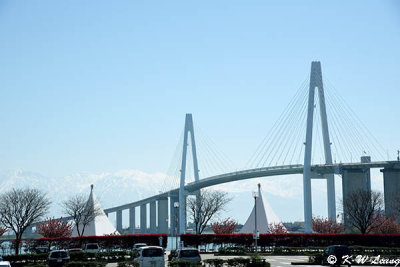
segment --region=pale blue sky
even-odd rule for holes
[[[148,172],[166,172],[183,126],[185,113],[192,112],[196,122],[238,166],[244,165],[303,81],[308,77],[311,60],[321,60],[324,74],[353,108],[360,118],[394,157],[395,150],[399,148],[400,20],[400,1],[197,1],[0,1],[0,170],[22,169],[59,177],[82,171],[95,173],[130,168]]]

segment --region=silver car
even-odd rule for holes
[[[199,250],[195,248],[184,248],[177,251],[174,260],[185,261],[193,263],[197,263],[200,264],[201,260],[201,258]]]
[[[141,267],[165,267],[164,250],[162,247],[154,246],[145,246],[147,247],[143,247],[139,248],[137,258],[135,258],[135,261],[139,263]]]

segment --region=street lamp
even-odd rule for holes
[[[178,241],[177,237],[178,233],[178,216],[179,202],[174,202],[175,214],[175,239],[176,251],[178,248]]]
[[[258,247],[257,244],[258,235],[257,220],[257,198],[259,197],[258,192],[253,192],[254,203],[255,219],[255,227],[254,232],[255,248],[255,252],[257,256]]]

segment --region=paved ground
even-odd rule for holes
[[[308,261],[308,256],[266,256],[265,258],[267,262],[271,263],[271,267],[286,267],[291,265],[291,262],[296,262],[301,261],[305,262]],[[215,256],[208,254],[203,254],[202,256],[202,260],[211,258],[215,258]],[[236,257],[238,256],[220,256],[217,258],[227,259]],[[303,266],[307,266],[305,265],[300,265]]]
[[[285,267],[294,266],[296,265],[291,265],[291,262],[307,262],[308,260],[308,256],[266,256],[266,261],[270,263],[272,267]],[[211,254],[202,254],[201,256],[202,260],[213,258],[217,258],[215,255]],[[218,256],[219,257],[218,258],[226,259],[237,257],[238,256]],[[299,265],[299,267],[312,267],[321,266],[323,265]],[[106,267],[117,267],[117,263],[110,263],[106,265],[108,266]],[[168,263],[166,257],[166,267]],[[373,265],[376,266],[381,266],[379,265]]]
[[[290,266],[292,261],[307,261],[309,257],[305,256],[269,256],[265,258],[268,260],[266,261],[270,262],[272,267],[285,267]],[[202,260],[213,258],[217,257],[212,254],[201,254]],[[220,256],[217,258],[227,259],[236,257],[238,256]],[[108,266],[106,267],[117,267],[117,263],[110,263],[106,265]],[[167,265],[167,258],[166,260],[166,267]],[[301,265],[304,266],[306,265]]]

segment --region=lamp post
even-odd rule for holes
[[[178,233],[178,216],[179,202],[174,202],[175,214],[175,247],[177,251],[178,247],[178,241],[177,237]]]
[[[255,227],[254,231],[255,247],[255,253],[257,256],[258,247],[257,242],[258,236],[257,219],[257,202],[258,192],[253,192],[254,203],[255,219]]]

